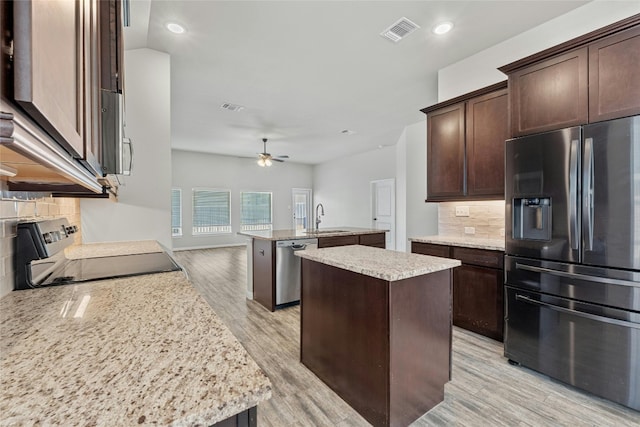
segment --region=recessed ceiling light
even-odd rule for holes
[[[438,35],[441,35],[446,33],[450,31],[453,27],[454,26],[452,22],[443,22],[433,27],[432,32]]]
[[[172,22],[170,22],[166,24],[166,28],[173,33],[178,34],[182,34],[186,32],[185,28],[179,24]]]
[[[347,129],[345,129],[341,131],[342,134],[351,135],[355,134],[355,131]]]

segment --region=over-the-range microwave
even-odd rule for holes
[[[102,144],[101,163],[103,174],[130,175],[133,156],[133,150],[131,140],[125,137],[124,130],[125,125],[124,112],[123,94],[116,92],[105,90],[101,90]]]

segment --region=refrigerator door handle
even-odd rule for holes
[[[543,273],[580,280],[584,280],[592,282],[624,286],[638,288],[640,288],[640,283],[626,280],[595,276],[584,274],[561,271],[543,267],[540,267],[523,264],[516,262],[516,269],[539,273]]]
[[[570,166],[569,187],[570,221],[569,234],[571,249],[575,250],[579,250],[578,212],[577,206],[578,200],[578,192],[577,185],[579,177],[578,176],[578,154],[579,140],[571,140],[570,149]]]
[[[546,307],[556,311],[578,316],[597,321],[636,329],[640,329],[640,324],[632,322],[610,318],[603,316],[587,313],[580,311],[559,306],[530,298],[524,295],[516,294],[516,300],[535,305]]]
[[[593,138],[586,138],[584,148],[583,188],[583,226],[585,233],[585,250],[593,251],[593,166],[594,161],[593,156]]]

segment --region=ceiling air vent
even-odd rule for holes
[[[246,108],[240,105],[228,103],[223,103],[220,107],[227,110],[236,112],[241,110]]]
[[[396,43],[406,36],[414,31],[420,27],[416,24],[405,17],[402,17],[388,28],[383,31],[380,35]]]

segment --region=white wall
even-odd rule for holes
[[[323,204],[325,211],[325,215],[322,219],[321,228],[346,226],[371,228],[372,224],[371,211],[371,196],[370,181],[396,178],[396,159],[395,146],[390,146],[334,160],[317,165],[313,167],[314,199],[314,208],[319,203]]]
[[[405,127],[407,159],[406,164],[407,183],[406,191],[407,195],[406,206],[406,222],[407,238],[434,235],[438,235],[438,203],[425,203],[426,195],[426,166],[427,162],[426,145],[426,116],[425,120]],[[408,253],[411,246],[407,246]]]
[[[438,73],[438,100],[441,102],[506,79],[506,75],[497,70],[497,68],[569,40],[633,15],[640,13],[640,0],[626,1],[596,0],[505,41],[442,69]]]
[[[117,202],[101,199],[82,199],[81,204],[81,217],[84,243],[108,241],[143,240],[156,240],[166,247],[171,247],[170,212],[171,166],[170,131],[170,58],[168,54],[145,48],[125,51],[125,82],[126,136],[132,139],[134,148],[133,168],[131,177],[120,177],[123,184],[120,188]]]
[[[291,207],[292,197],[292,188],[313,188],[312,166],[290,162],[276,163],[270,167],[259,167],[254,159],[250,159],[177,150],[172,150],[173,187],[182,189],[183,236],[173,238],[173,249],[225,246],[245,243],[247,238],[236,234],[240,229],[240,191],[272,191],[273,229],[289,229],[293,228]],[[195,187],[226,189],[231,191],[232,234],[192,236],[192,190]]]

